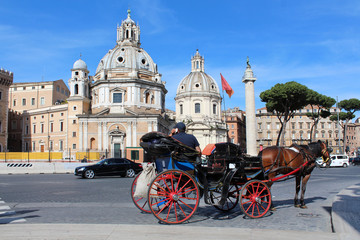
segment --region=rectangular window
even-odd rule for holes
[[[215,104],[213,104],[213,114],[217,114],[217,105]]]
[[[195,103],[195,113],[200,113],[200,103]]]
[[[74,137],[76,137],[76,132],[73,132],[72,135]]]
[[[49,142],[50,146],[49,147],[52,152],[53,150],[53,141],[51,141]]]
[[[35,89],[35,86],[32,86],[32,89]]]
[[[292,129],[295,129],[295,123],[292,123]]]
[[[26,106],[26,99],[24,97],[22,100],[22,105],[25,106]]]
[[[35,151],[36,149],[36,144],[34,140],[32,143],[32,149],[30,150]]]
[[[73,149],[76,149],[76,144],[71,145],[73,146]]]
[[[261,128],[262,124],[260,122],[258,125],[259,130],[261,130]]]
[[[31,101],[31,105],[33,105],[34,107],[35,103],[35,98],[32,98]]]
[[[13,106],[16,106],[16,100],[13,100]]]
[[[40,105],[45,105],[45,99],[46,98],[42,97],[40,99]]]
[[[56,91],[59,92],[60,92],[60,87],[58,86],[56,86]]]
[[[50,124],[50,132],[53,132],[54,130],[54,123],[52,121]]]
[[[131,150],[131,160],[139,160],[139,151],[137,150]]]
[[[183,105],[181,103],[180,108],[180,114],[183,114]]]
[[[0,90],[0,100],[2,100],[2,92]]]
[[[113,103],[122,103],[122,93],[113,93]]]
[[[33,124],[33,133],[36,133],[36,124]]]
[[[25,142],[25,151],[28,152],[29,150],[29,143],[27,142]]]
[[[44,125],[45,124],[41,123],[41,133],[44,133]]]
[[[63,149],[63,140],[59,140],[59,150],[62,151]]]
[[[0,120],[0,133],[2,133],[2,122]]]
[[[64,131],[64,122],[62,121],[60,121],[60,130],[61,132]]]
[[[299,128],[302,129],[302,123],[299,123]]]
[[[25,128],[25,133],[26,135],[29,134],[29,126],[27,124]]]
[[[15,120],[14,119],[11,123],[11,128],[12,130],[16,130],[17,128],[17,121]]]

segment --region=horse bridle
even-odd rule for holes
[[[323,148],[321,152],[322,156],[321,155],[322,158],[324,163],[327,163],[330,159],[328,156],[325,160],[324,157],[325,153],[328,151],[327,146],[324,150]]]

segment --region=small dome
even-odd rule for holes
[[[87,71],[87,66],[85,62],[81,59],[80,59],[76,61],[73,66],[73,69],[86,69]]]

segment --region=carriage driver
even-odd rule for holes
[[[184,123],[182,122],[178,122],[173,128],[170,133],[169,136],[171,136],[175,139],[188,146],[194,149],[199,152],[199,155],[201,155],[201,150],[199,146],[200,145],[198,141],[194,135],[185,133],[186,127]]]

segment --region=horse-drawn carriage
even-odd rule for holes
[[[299,164],[297,159],[313,158],[328,155],[328,151],[319,151],[298,146],[298,153],[289,157],[293,159],[285,158],[284,151],[275,153],[276,158],[269,166],[268,161],[271,156],[264,156],[264,151],[257,157],[252,157],[245,155],[237,145],[230,143],[209,144],[202,152],[204,159],[199,158],[199,153],[169,136],[156,132],[151,132],[143,136],[140,144],[146,152],[150,162],[155,162],[158,170],[166,170],[159,172],[149,185],[146,196],[134,196],[140,174],[134,179],[131,189],[131,193],[134,204],[142,211],[151,213],[162,222],[172,224],[181,223],[190,219],[197,209],[201,197],[203,197],[206,204],[212,205],[219,210],[228,211],[234,208],[239,202],[241,210],[250,218],[260,218],[267,214],[272,205],[272,200],[270,188],[273,182],[295,173],[306,174],[305,170],[311,162],[307,159]],[[280,177],[274,178],[277,173],[284,174]],[[298,167],[291,166],[296,163]],[[324,149],[324,145],[319,148]]]

